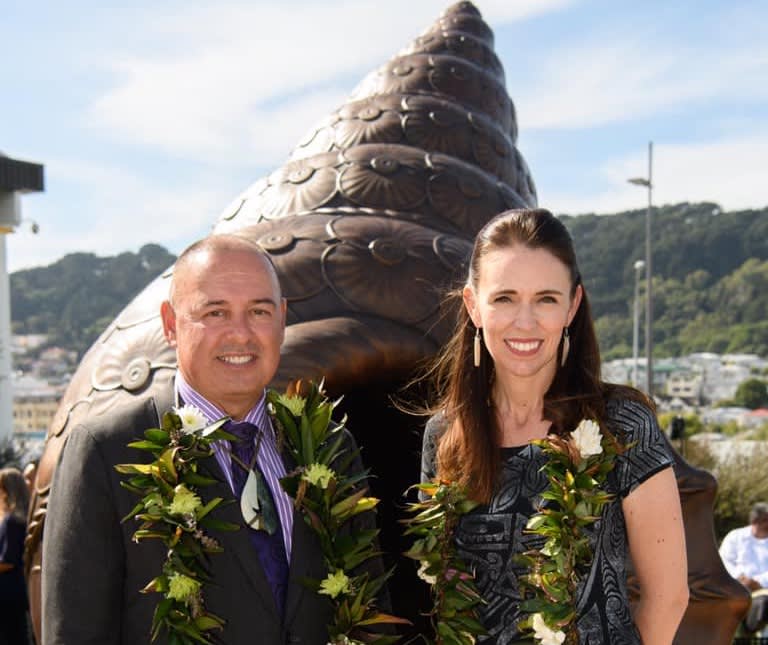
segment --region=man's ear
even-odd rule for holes
[[[175,312],[169,301],[163,301],[160,312],[162,321],[164,335],[168,343],[172,347],[176,347],[176,321]]]
[[[286,320],[287,312],[287,302],[286,298],[281,298],[280,301],[281,325],[281,346],[283,342],[285,335]]]

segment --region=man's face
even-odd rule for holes
[[[761,539],[768,538],[768,515],[759,515],[751,525],[752,529],[752,533],[754,537]]]
[[[173,303],[164,302],[161,311],[165,335],[170,345],[176,348],[178,367],[185,379],[194,389],[235,419],[241,419],[256,402],[277,370],[284,333],[286,304],[281,297],[276,277],[267,261],[255,253],[245,250],[202,251],[194,255],[174,277]]]

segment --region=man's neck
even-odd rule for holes
[[[209,399],[189,384],[180,371],[177,371],[175,381],[175,389],[177,404],[181,401],[185,404],[192,404],[199,408],[211,423],[223,417],[227,416],[236,421],[251,420],[257,411],[264,405],[265,393],[261,392],[251,405],[244,409],[242,407],[234,408],[230,406],[225,407]]]

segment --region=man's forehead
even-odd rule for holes
[[[254,300],[262,301],[266,300],[277,301],[280,297],[280,288],[275,274],[269,262],[259,254],[243,250],[211,251],[200,252],[193,258],[189,258],[173,277],[173,290],[175,299],[191,299],[198,305],[207,301]]]

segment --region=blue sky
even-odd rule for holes
[[[431,0],[219,1],[134,0],[121,9],[91,0],[1,0],[0,10],[0,152],[46,165],[46,192],[22,198],[22,215],[40,224],[40,233],[32,236],[28,222],[7,239],[10,271],[49,263],[69,252],[90,251],[106,256],[157,241],[176,253],[209,230],[226,205],[253,182],[281,164],[310,127],[341,103],[364,75],[387,60],[436,19],[450,3]],[[711,200],[730,210],[768,206],[768,41],[768,2],[756,1],[477,0],[476,4],[496,35],[496,49],[505,67],[508,91],[517,108],[520,147],[538,184],[539,204],[561,214],[606,213],[645,206],[647,193],[625,179],[647,174],[647,141],[654,141],[654,204]]]

